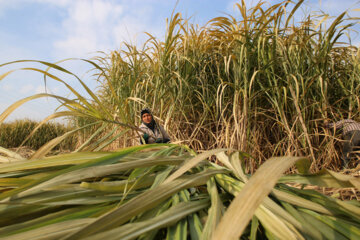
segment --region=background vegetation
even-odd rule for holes
[[[125,43],[127,49],[115,51],[101,59],[103,72],[100,76],[102,90],[101,99],[111,111],[118,121],[136,124],[132,119],[137,119],[140,108],[145,105],[152,108],[159,121],[167,127],[174,140],[180,140],[197,150],[224,147],[238,149],[249,153],[260,162],[248,162],[254,166],[270,156],[297,155],[309,156],[313,162],[313,169],[324,167],[336,168],[339,164],[339,158],[334,148],[333,134],[322,128],[325,121],[359,117],[359,49],[338,40],[356,23],[356,19],[349,19],[345,13],[333,18],[326,15],[304,15],[300,21],[298,12],[303,1],[299,1],[288,13],[285,9],[291,4],[284,2],[267,8],[265,3],[260,3],[252,9],[247,9],[245,5],[237,4],[241,19],[230,16],[224,16],[213,19],[204,27],[196,26],[181,18],[180,14],[173,15],[168,24],[166,37],[163,42],[149,35],[149,39],[142,49]]]
[[[0,128],[0,146],[7,148],[16,148],[21,146],[25,146],[30,148],[34,150],[38,150],[42,146],[51,140],[57,137],[62,135],[72,129],[72,127],[63,124],[52,122],[48,122],[40,127],[28,140],[24,141],[31,133],[39,123],[32,120],[24,119],[2,124]],[[76,148],[77,140],[75,135],[66,139],[54,148],[54,150],[68,151],[72,151]]]

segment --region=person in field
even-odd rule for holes
[[[168,134],[162,126],[160,125],[155,121],[151,112],[148,108],[141,110],[141,114],[140,112],[142,122],[140,126],[139,127],[141,131],[139,131],[140,141],[141,144],[164,143],[166,143],[170,142],[170,138]]]
[[[343,141],[342,162],[342,166],[343,168],[347,168],[349,163],[351,159],[357,155],[360,155],[355,151],[360,151],[360,123],[357,122],[351,119],[347,119],[339,121],[338,121],[334,123],[331,123],[324,125],[329,128],[334,128],[335,130],[340,129],[342,130],[342,135],[344,142]]]

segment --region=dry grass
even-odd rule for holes
[[[48,81],[53,80],[63,83],[75,97],[71,99],[45,94],[36,95],[16,103],[0,116],[0,123],[15,109],[24,102],[41,97],[53,97],[59,100],[66,111],[54,113],[50,118],[69,116],[74,117],[81,143],[77,147],[77,151],[95,151],[130,146],[138,143],[135,132],[140,123],[139,112],[143,107],[151,107],[157,121],[165,126],[174,142],[181,142],[198,151],[216,148],[231,148],[251,154],[247,160],[251,173],[267,159],[274,156],[306,156],[312,160],[311,171],[317,171],[323,168],[339,170],[340,166],[339,142],[331,131],[323,128],[324,122],[346,118],[359,119],[360,71],[359,48],[340,42],[340,37],[358,23],[344,12],[325,25],[324,16],[310,14],[303,17],[303,21],[297,21],[293,15],[301,11],[302,1],[294,3],[285,1],[268,7],[261,2],[250,10],[242,3],[236,5],[241,15],[239,19],[229,15],[222,16],[212,19],[204,26],[195,26],[178,13],[172,15],[168,22],[165,39],[157,39],[150,34],[147,42],[141,48],[124,42],[122,48],[100,56],[95,61],[86,61],[94,67],[96,79],[102,87],[98,92],[92,92],[86,85],[85,81],[57,65],[39,61],[34,61],[44,65],[48,70],[32,69],[44,74]],[[63,80],[56,77],[51,71],[58,71],[74,76],[85,89],[87,98],[75,90]],[[41,155],[58,143],[52,142]],[[4,78],[8,73],[0,76]]]

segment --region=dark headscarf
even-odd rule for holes
[[[142,109],[141,112],[141,120],[147,127],[153,131],[154,131],[155,127],[156,124],[153,116],[150,110],[151,109],[146,108],[144,109]],[[144,114],[147,113],[151,115],[152,117],[152,121],[149,123],[144,123],[142,120],[143,113]]]

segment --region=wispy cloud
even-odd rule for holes
[[[23,86],[22,86],[19,91],[21,94],[27,94],[33,92],[33,91],[35,87],[31,84],[27,84]]]
[[[10,1],[4,0],[0,0],[0,16],[1,16],[6,13],[7,10],[10,9],[14,9],[19,7],[20,5],[21,7],[21,2],[17,1]]]
[[[43,85],[38,85],[35,89],[35,93],[38,93],[36,94],[41,93],[42,93],[46,92],[45,86]]]
[[[30,11],[34,16],[40,14],[37,9],[41,9],[47,14],[50,12],[54,14],[54,18],[36,25],[32,36],[40,42],[44,42],[43,46],[44,50],[48,50],[47,55],[56,60],[71,57],[88,57],[88,55],[97,51],[108,51],[120,48],[122,41],[141,44],[145,39],[145,31],[149,32],[157,37],[161,36],[165,31],[165,24],[159,25],[159,17],[157,16],[158,8],[164,0],[147,0],[146,2],[139,0],[75,0],[22,0],[12,1],[0,0],[0,15],[10,10],[21,9],[30,15]],[[6,42],[10,42],[11,35],[5,31],[0,31],[0,35],[8,35]],[[21,52],[22,47],[18,46],[19,51],[12,47],[15,52]],[[166,16],[161,18],[163,23]],[[172,12],[167,12],[168,17]]]
[[[2,90],[6,91],[10,91],[14,90],[14,86],[10,84],[2,84],[4,85],[0,85],[0,86],[2,89]]]
[[[45,87],[45,85],[38,85],[35,89],[35,93],[37,94],[39,93],[43,93],[58,94],[62,92],[59,87],[51,87],[51,90],[49,87]]]
[[[156,27],[148,20],[150,16],[151,7],[140,6],[138,1],[133,2],[125,1],[93,0],[91,1],[78,0],[78,1],[69,2],[65,6],[68,15],[63,19],[60,30],[64,33],[62,37],[54,42],[54,46],[57,56],[77,56],[97,51],[107,51],[119,48],[121,42],[126,41],[134,42],[136,37],[143,32],[147,30],[152,30],[156,33],[160,33],[159,29],[165,26],[160,26]]]
[[[113,39],[112,29],[119,23],[119,19],[123,11],[122,5],[105,1],[83,1],[81,0],[70,3],[67,7],[68,16],[63,20],[62,25],[63,31],[65,35],[54,43],[54,46],[58,54],[75,55],[80,55],[94,51],[101,50],[105,50],[104,47],[112,48],[112,37]]]
[[[72,0],[55,0],[57,1],[51,0],[27,0],[25,1],[34,2],[46,4],[50,4],[62,7],[64,7],[68,5],[72,2],[74,1]]]

